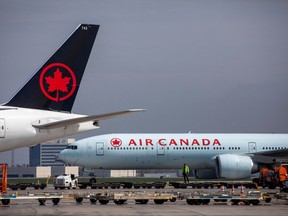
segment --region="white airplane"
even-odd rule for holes
[[[143,110],[139,109],[134,109],[123,111],[90,116],[74,114],[71,113],[72,108],[91,50],[100,25],[80,24],[73,33],[62,45],[17,93],[10,101],[0,106],[0,152],[27,146],[31,146],[39,143],[99,128],[97,121]]]
[[[190,133],[184,134],[168,134],[113,134],[101,135],[80,140],[67,146],[58,156],[59,159],[71,164],[93,169],[180,169],[184,163],[188,164],[190,168],[196,170],[196,177],[201,178],[215,178],[238,179],[250,177],[254,173],[258,172],[260,167],[273,164],[278,160],[288,158],[288,134],[194,134]]]

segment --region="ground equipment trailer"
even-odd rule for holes
[[[109,182],[97,183],[83,182],[79,181],[78,183],[78,187],[81,189],[85,189],[89,187],[92,189],[107,189],[109,188],[114,189],[118,189],[122,187],[124,188],[131,189],[133,187],[133,183],[131,182]]]
[[[261,201],[270,202],[272,198],[273,197],[267,194],[263,194],[259,191],[251,191],[247,193],[232,193],[234,192],[228,193],[222,191],[214,193],[205,193],[201,192],[194,192],[189,195],[186,195],[186,200],[187,204],[192,205],[205,205],[209,204],[211,200],[214,200],[214,202],[226,202],[230,201],[233,205],[237,205],[240,203],[242,203],[246,205],[250,205],[250,204],[254,205],[258,205]]]
[[[144,204],[148,204],[149,200],[153,200],[155,204],[163,204],[163,203],[168,201],[175,202],[178,196],[177,194],[171,193],[153,193],[139,192],[127,191],[129,192],[112,193],[106,192],[94,194],[71,194],[70,197],[73,197],[76,201],[76,202],[80,203],[85,199],[89,199],[91,203],[96,203],[97,201],[101,204],[107,204],[111,201],[112,201],[116,204],[124,204],[129,200],[135,200],[135,203]]]
[[[154,193],[138,192],[129,191],[125,192],[113,193],[107,192],[93,194],[89,193],[85,194],[71,194],[70,197],[75,198],[76,202],[81,203],[85,199],[89,199],[91,203],[95,204],[97,201],[101,204],[108,204],[110,201],[116,204],[125,204],[129,200],[134,200],[138,204],[147,204],[151,199],[156,204],[162,204],[168,201],[174,202],[178,199],[186,199],[187,204],[192,205],[205,205],[209,204],[212,199],[214,202],[226,202],[230,201],[233,205],[237,205],[241,203],[248,205],[258,205],[261,201],[265,201],[267,203],[271,201],[272,197],[271,195],[265,194],[259,191],[252,191],[245,193],[237,193],[233,192],[229,193],[222,191],[217,192],[213,193],[204,193],[203,191],[184,194],[177,192],[168,193],[156,192]]]
[[[107,188],[114,189],[118,189],[122,187],[122,188],[127,189],[132,189],[130,188],[138,189],[143,188],[143,189],[147,188],[149,189],[154,188],[158,189],[165,188],[167,184],[166,182],[153,182],[141,183],[123,182],[109,182],[97,183],[83,182],[79,181],[78,183],[78,187],[81,189],[85,189],[89,187],[91,187],[91,189],[109,189]]]
[[[32,187],[37,190],[40,189],[42,190],[46,188],[47,186],[47,184],[45,183],[18,183],[14,184],[9,184],[6,186],[12,190],[25,190],[30,187]]]
[[[43,205],[46,201],[47,200],[51,200],[54,205],[57,205],[63,197],[63,195],[61,194],[52,194],[48,193],[38,194],[30,194],[20,195],[17,193],[15,194],[10,195],[6,194],[0,195],[0,201],[1,201],[3,205],[9,205],[11,201],[16,200],[38,200],[39,204]]]
[[[183,188],[181,189],[190,188],[199,188],[197,189],[204,188],[206,189],[211,188],[219,188],[223,187],[228,188],[238,188],[242,186],[246,188],[252,189],[256,189],[256,186],[254,182],[250,181],[237,181],[221,182],[217,181],[213,182],[214,181],[209,182],[205,181],[193,181],[189,183],[177,182],[169,182],[169,185],[173,186],[175,188]]]
[[[177,182],[162,182],[164,181],[158,182],[135,183],[131,182],[109,182],[97,183],[83,182],[79,181],[77,186],[81,189],[85,189],[89,187],[92,189],[117,189],[121,188],[128,189],[134,188],[135,189],[140,189],[140,188],[144,189],[148,188],[149,189],[154,188],[159,189],[163,189],[168,185],[172,186],[177,189],[179,188],[183,189],[198,188],[198,189],[203,188],[219,188],[223,187],[228,188],[239,188],[242,186],[246,188],[252,189],[256,189],[256,184],[251,181],[246,181],[220,182],[216,182],[194,181],[189,183]]]

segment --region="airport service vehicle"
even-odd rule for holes
[[[103,169],[181,169],[184,163],[189,165],[190,169],[194,169],[197,178],[209,179],[216,178],[237,179],[248,178],[254,173],[259,172],[260,167],[268,166],[272,166],[275,162],[288,157],[288,134],[195,134],[191,133],[183,134],[175,134],[171,133],[163,134],[141,134],[109,134],[96,136],[80,140],[67,146],[65,150],[61,151],[58,158],[70,164],[81,166],[88,168]]]
[[[6,186],[12,190],[26,190],[28,188],[33,188],[37,190],[39,189],[43,190],[47,187],[47,183],[34,183],[28,182],[24,182],[22,183],[8,184],[8,186]]]
[[[69,189],[71,188],[76,189],[77,187],[78,181],[77,176],[76,178],[74,174],[65,174],[57,176],[54,180],[53,185],[55,189],[65,189],[65,188]]]
[[[80,24],[73,33],[62,45],[40,68],[16,94],[11,100],[0,106],[0,152],[6,151],[22,147],[28,147],[33,145],[51,140],[60,138],[99,128],[97,121],[143,110],[135,109],[111,113],[96,115],[84,115],[72,114],[71,112],[90,53],[100,25],[84,24]]]

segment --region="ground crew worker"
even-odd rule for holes
[[[267,175],[269,171],[269,169],[264,167],[264,168],[261,169],[259,177],[259,184],[262,186],[264,186],[266,182],[270,181],[269,180],[267,177]]]
[[[185,182],[189,183],[189,177],[188,179],[189,172],[189,168],[187,164],[184,164],[182,170],[182,174],[184,178],[184,183],[187,183]]]
[[[278,166],[274,167],[275,177],[276,184],[277,186],[280,182],[279,171],[280,167],[276,167]]]
[[[269,169],[264,167],[264,168],[261,169],[260,174],[260,178],[263,178],[261,179],[266,180],[267,175],[269,171]]]
[[[281,166],[279,169],[279,179],[281,186],[283,186],[285,181],[287,180],[287,171],[285,167]]]

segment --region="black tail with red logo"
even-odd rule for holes
[[[86,65],[100,25],[81,24],[56,52],[52,56],[16,94],[9,102],[4,105],[11,106],[47,110],[64,111],[71,112],[72,107],[75,100]]]

